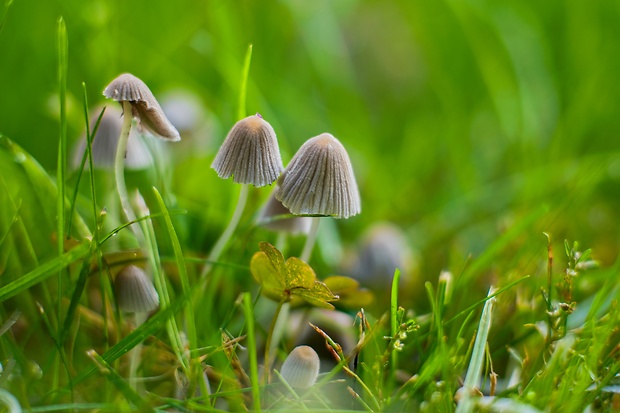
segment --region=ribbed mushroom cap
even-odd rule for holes
[[[258,221],[259,225],[272,231],[281,232],[287,232],[293,234],[308,234],[312,224],[312,219],[309,217],[301,217],[292,215],[290,211],[282,203],[276,199],[275,194],[278,190],[277,188],[270,196],[262,210]],[[283,215],[291,215],[287,217]]]
[[[257,114],[243,119],[237,122],[228,134],[211,166],[221,178],[226,179],[233,175],[233,181],[237,183],[250,184],[260,187],[272,184],[279,176],[283,168],[275,132],[270,124]]]
[[[291,387],[299,389],[306,389],[314,384],[318,376],[320,368],[320,360],[318,355],[312,347],[303,345],[294,348],[284,361],[280,372],[282,376]]]
[[[323,215],[339,218],[347,218],[358,214],[361,210],[361,203],[358,189],[350,160],[345,149],[339,141],[329,133],[324,133],[306,141],[293,157],[280,179],[280,188],[275,197],[294,214]]]
[[[177,141],[181,139],[178,131],[166,117],[163,110],[146,84],[138,78],[128,73],[120,75],[107,86],[103,93],[105,97],[121,102],[126,101],[131,103],[133,117],[138,119],[140,127],[144,128],[154,135],[168,140]]]
[[[159,297],[151,281],[140,267],[129,265],[121,270],[117,275],[114,281],[114,288],[119,307],[122,311],[129,312],[149,312],[157,308],[159,304]]]
[[[93,163],[95,168],[108,169],[112,169],[114,165],[119,136],[122,127],[121,112],[117,107],[107,107],[102,117],[92,144]],[[125,160],[125,167],[128,169],[138,170],[147,168],[153,164],[153,155],[144,141],[142,136],[134,129],[131,129],[127,145]],[[81,163],[84,152],[86,149],[86,138],[85,136],[80,139],[79,143],[74,152],[73,166],[77,168]],[[96,115],[91,121],[91,125],[95,125],[101,109],[95,111]]]

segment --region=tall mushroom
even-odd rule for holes
[[[138,127],[147,130],[155,136],[174,142],[181,139],[179,133],[166,117],[161,107],[148,87],[143,81],[131,74],[125,73],[119,76],[110,83],[103,92],[104,96],[121,103],[123,111],[124,120],[119,137],[115,160],[115,176],[120,200],[128,222],[134,221],[136,218],[129,202],[124,175],[124,162],[131,125],[132,118],[136,118],[138,122]]]
[[[217,260],[237,226],[246,203],[249,186],[262,187],[271,184],[278,179],[283,167],[276,135],[272,126],[258,113],[240,120],[233,126],[219,150],[211,166],[217,173],[220,178],[227,179],[232,176],[234,182],[242,184],[238,202],[230,222],[210,252],[208,258],[209,263]],[[210,270],[212,264],[206,264],[200,276],[204,277]]]

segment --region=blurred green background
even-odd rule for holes
[[[442,268],[461,269],[468,255],[478,256],[512,227],[525,222],[520,234],[504,246],[502,271],[518,265],[521,274],[536,270],[546,259],[544,231],[550,232],[558,243],[565,238],[579,240],[607,265],[618,256],[620,191],[620,81],[620,3],[612,0],[487,1],[483,0],[443,1],[298,0],[284,1],[77,1],[14,0],[0,36],[0,132],[19,143],[53,174],[59,130],[56,31],[58,17],[65,18],[69,37],[68,110],[70,143],[74,144],[83,132],[82,82],[86,83],[91,104],[104,103],[100,92],[118,73],[131,72],[145,81],[157,97],[179,87],[193,91],[203,106],[207,126],[190,138],[207,152],[179,156],[170,190],[178,197],[179,205],[204,218],[203,230],[218,235],[223,222],[213,220],[226,217],[238,187],[218,179],[209,166],[217,148],[235,121],[241,68],[248,45],[254,46],[248,93],[247,113],[260,112],[276,129],[285,164],[305,140],[327,130],[341,140],[352,158],[362,197],[362,215],[336,224],[345,245],[354,245],[367,227],[384,219],[403,227],[417,251],[422,278],[435,278]],[[204,251],[209,243],[199,235],[194,250]],[[165,150],[174,156],[184,147],[169,145]]]

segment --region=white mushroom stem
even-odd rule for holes
[[[314,246],[316,242],[320,220],[320,217],[312,217],[312,222],[310,230],[307,236],[305,244],[301,254],[300,259],[308,264]]]
[[[212,249],[207,258],[207,262],[203,268],[201,274],[201,278],[205,277],[210,271],[214,262],[218,260],[220,256],[233,234],[241,218],[247,200],[250,184],[242,184],[236,207],[232,217],[228,225]]]
[[[143,343],[139,342],[135,347],[130,350],[129,355],[130,359],[129,376],[129,381],[130,385],[134,390],[138,390],[138,382],[137,371],[142,359],[141,355],[143,347]],[[144,312],[134,313],[134,317],[135,329],[139,327],[146,321],[148,317],[148,313]]]
[[[135,221],[137,218],[131,206],[128,195],[125,180],[124,171],[125,159],[132,120],[132,111],[130,102],[126,101],[122,101],[123,115],[123,123],[118,143],[115,159],[115,175],[117,190],[121,203],[124,214],[128,222]],[[132,228],[138,238],[140,229]]]

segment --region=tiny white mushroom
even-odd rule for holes
[[[320,368],[320,360],[318,355],[312,347],[303,345],[294,348],[284,361],[280,372],[282,377],[292,388],[301,389],[306,389],[312,386],[315,382],[318,376]]]

